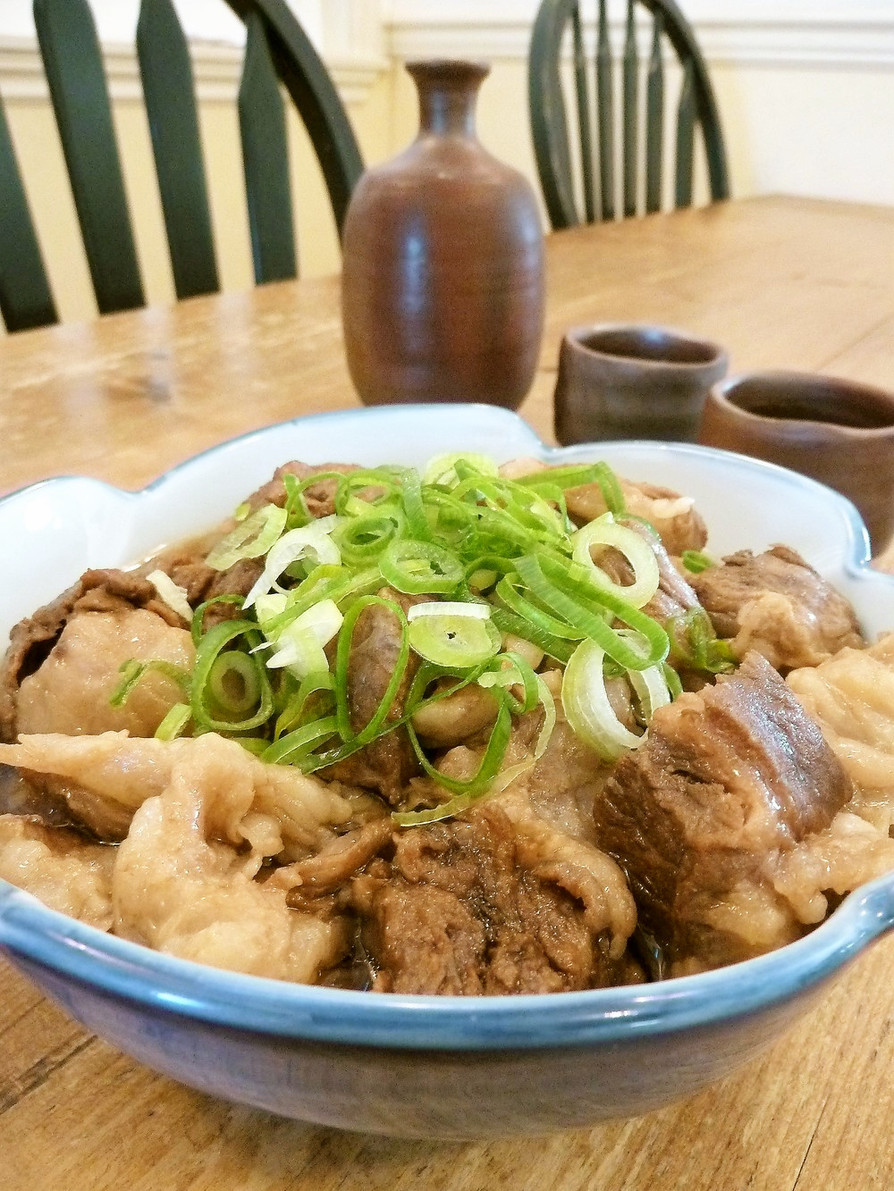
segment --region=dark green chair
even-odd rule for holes
[[[363,166],[356,139],[332,81],[310,41],[283,0],[225,0],[245,24],[247,40],[238,97],[244,173],[255,280],[260,283],[296,276],[297,257],[281,86],[287,91],[307,130],[322,170],[339,232],[342,227],[349,199]],[[105,313],[142,306],[144,294],[113,125],[106,79],[94,21],[86,0],[33,0],[37,34],[99,311]],[[141,0],[136,45],[177,298],[217,291],[219,283],[189,50],[171,0]],[[9,331],[56,322],[56,312],[3,109],[0,102],[0,312]]]
[[[653,212],[661,209],[665,156],[672,157],[675,206],[691,206],[693,193],[693,165],[698,131],[705,154],[710,195],[713,200],[730,197],[726,155],[718,110],[708,73],[691,28],[674,0],[626,0],[626,10],[613,9],[620,17],[621,31],[611,30],[606,0],[543,0],[533,26],[529,58],[529,107],[537,169],[551,225],[556,228]],[[679,61],[681,82],[672,155],[665,153],[664,138],[666,77],[665,60],[669,52]],[[641,55],[637,33],[646,20],[649,55]],[[563,75],[567,76],[571,104],[566,104]]]

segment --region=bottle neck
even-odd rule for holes
[[[478,90],[489,69],[484,64],[455,61],[432,61],[426,62],[408,63],[407,68],[416,83],[419,97],[420,127],[422,133],[475,137],[475,113]]]

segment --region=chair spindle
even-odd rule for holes
[[[636,35],[634,11],[634,0],[628,0],[623,57],[623,173],[624,213],[625,217],[635,216],[637,212],[638,135],[639,57]]]
[[[219,289],[207,186],[196,106],[192,68],[188,45],[171,0],[142,0],[137,26],[136,45],[177,298],[215,292]]]
[[[693,187],[694,134],[695,128],[696,104],[694,84],[694,67],[691,59],[687,58],[683,65],[683,74],[677,115],[675,203],[677,207],[691,206]]]
[[[57,322],[57,314],[48,283],[41,253],[30,212],[3,105],[0,97],[0,313],[9,332],[23,330]]]
[[[646,118],[646,212],[653,213],[661,208],[664,104],[664,68],[662,54],[663,15],[657,11],[654,15],[652,46],[647,75]]]
[[[98,308],[103,313],[143,306],[144,297],[99,43],[92,15],[84,0],[34,0],[34,18],[49,89],[68,170]]]
[[[256,12],[248,18],[246,47],[238,101],[248,213],[256,283],[260,283],[296,277],[297,269],[285,117],[279,86],[262,19]]]
[[[596,215],[595,186],[593,168],[594,153],[590,114],[590,100],[587,78],[588,70],[579,8],[575,7],[572,17],[574,72],[580,146],[581,178],[585,213],[588,221],[595,221]]]
[[[595,62],[597,103],[598,107],[601,215],[602,220],[615,219],[615,155],[613,73],[612,56],[605,0],[599,0],[598,26]]]

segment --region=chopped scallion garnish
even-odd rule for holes
[[[518,777],[544,754],[557,717],[549,684],[523,655],[546,668],[565,667],[561,694],[566,717],[576,733],[606,759],[640,745],[653,711],[681,692],[677,661],[710,673],[731,666],[731,655],[699,610],[671,621],[668,632],[644,610],[658,588],[658,566],[650,535],[618,520],[627,517],[621,484],[606,463],[547,468],[509,479],[488,457],[457,453],[435,458],[422,473],[404,466],[318,472],[304,478],[283,470],[284,502],[249,510],[207,555],[208,565],[224,572],[242,560],[254,561],[259,575],[246,596],[223,593],[191,609],[185,592],[162,574],[153,575],[159,594],[189,621],[197,653],[191,674],[161,661],[127,663],[113,699],[120,706],[149,670],[173,677],[184,695],[162,720],[159,738],[214,731],[231,735],[269,763],[296,765],[306,772],[325,770],[394,731],[406,733],[421,771],[446,793],[439,806],[394,813],[395,822],[408,826],[451,816]],[[476,684],[493,699],[493,719],[475,772],[464,780],[446,773],[420,741],[412,722],[430,706]],[[361,722],[352,703],[354,653],[369,632],[367,616],[392,619],[387,677]],[[567,517],[567,490],[597,484],[608,512],[579,529]],[[521,761],[505,762],[515,718],[533,713],[543,717],[535,742]],[[614,713],[605,682],[624,681],[637,721],[628,727]],[[329,515],[314,518],[307,496],[310,487],[325,483]],[[683,563],[695,571],[707,556],[688,551]],[[612,579],[607,560],[613,550],[624,560]]]

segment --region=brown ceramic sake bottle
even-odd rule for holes
[[[342,307],[346,352],[352,379],[364,403],[436,402],[486,402],[516,409],[528,391],[536,368],[542,332],[544,295],[542,226],[534,191],[522,174],[495,159],[476,138],[474,117],[478,90],[490,67],[480,63],[442,60],[409,63],[407,67],[418,88],[421,126],[417,139],[396,159],[364,173],[352,197],[344,226]]]

